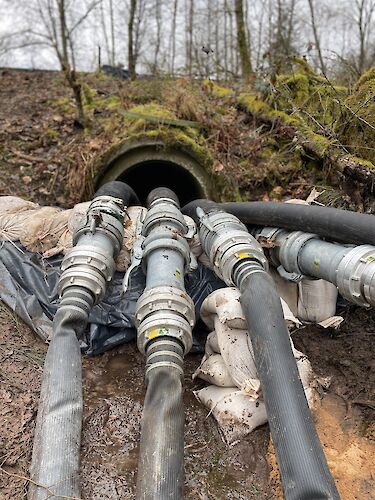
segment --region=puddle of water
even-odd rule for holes
[[[85,360],[84,367],[84,379],[85,413],[83,431],[82,456],[82,495],[86,499],[106,498],[110,499],[135,498],[136,475],[139,449],[141,415],[145,391],[144,380],[144,360],[134,344],[128,345],[99,357]],[[268,465],[265,457],[268,441],[268,431],[266,427],[255,432],[241,444],[228,449],[222,441],[212,416],[207,417],[208,411],[199,404],[192,393],[195,383],[190,378],[199,363],[199,356],[188,356],[185,366],[185,392],[184,396],[186,420],[185,431],[185,470],[186,476],[185,499],[230,499],[271,498],[268,494]]]

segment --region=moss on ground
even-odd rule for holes
[[[362,75],[350,96],[345,101],[345,110],[337,126],[337,130],[340,140],[353,155],[369,162],[375,163],[375,66]]]

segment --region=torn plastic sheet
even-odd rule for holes
[[[35,331],[45,342],[52,336],[52,320],[58,305],[58,296],[57,287],[63,255],[59,254],[49,258],[43,258],[40,254],[29,252],[16,242],[4,242],[0,249],[0,298],[5,303]],[[145,276],[139,267],[132,275],[131,286],[122,297],[122,282],[124,273],[116,272],[103,300],[93,308],[89,318],[90,326],[89,330],[81,340],[81,347],[84,352],[91,355],[103,352],[121,344],[129,342],[135,338],[134,318],[136,302],[143,291],[145,284]],[[185,286],[188,293],[194,301],[197,320],[203,300],[213,291],[226,285],[215,276],[211,270],[200,264],[194,273],[187,275]],[[203,346],[195,341],[193,347],[194,351],[203,351]]]

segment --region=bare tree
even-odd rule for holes
[[[355,0],[356,14],[356,20],[360,47],[357,68],[359,74],[363,73],[371,64],[372,61],[368,61],[369,55],[369,48],[370,40],[374,27],[373,23],[375,10],[375,0]]]
[[[153,75],[154,73],[155,75],[158,71],[158,58],[160,50],[161,44],[161,35],[162,19],[161,0],[155,0],[155,9],[156,31],[156,37],[154,47]]]
[[[94,0],[87,4],[80,15],[69,16],[71,19],[69,23],[67,12],[69,4],[68,0],[37,0],[37,12],[41,21],[44,30],[40,30],[30,29],[30,33],[38,40],[42,40],[53,49],[56,55],[67,82],[72,90],[76,105],[77,113],[77,121],[84,127],[87,123],[83,106],[81,85],[77,76],[75,69],[74,35],[95,8],[102,0]]]
[[[320,67],[321,70],[324,75],[326,75],[326,67],[322,54],[320,40],[317,26],[315,16],[314,1],[312,0],[308,0],[309,7],[312,27],[314,38],[315,46],[317,51]]]
[[[136,57],[134,43],[134,21],[136,12],[137,4],[137,0],[130,0],[130,8],[128,24],[128,65],[129,75],[132,80],[136,79]]]
[[[188,73],[191,78],[192,74],[193,54],[193,38],[194,16],[194,0],[189,0],[189,4],[187,24],[187,57],[186,55],[187,63]]]
[[[170,59],[169,70],[172,76],[174,75],[175,68],[176,50],[176,34],[177,16],[178,4],[178,0],[174,0],[173,9],[172,20],[170,40],[170,45],[169,49],[170,53]]]
[[[109,0],[109,11],[110,23],[111,43],[111,60],[110,64],[114,67],[116,60],[116,55],[115,36],[115,32],[114,15],[113,0]]]
[[[238,51],[240,58],[242,71],[242,75],[245,80],[249,80],[253,74],[251,61],[250,56],[250,52],[248,42],[246,38],[246,32],[244,18],[243,0],[235,0],[235,12],[237,28],[237,37]]]

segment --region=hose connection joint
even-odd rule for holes
[[[209,258],[214,267],[216,274],[229,286],[236,286],[236,282],[234,278],[234,271],[240,261],[254,262],[264,270],[268,271],[268,262],[264,254],[261,246],[252,235],[249,234],[245,225],[240,222],[234,215],[221,211],[214,211],[207,214],[201,209],[197,208],[197,214],[200,220],[200,227],[199,234],[203,250]]]
[[[375,306],[375,247],[370,245],[362,245],[353,248],[346,254],[339,264],[337,271],[337,286],[342,296],[348,300],[358,305],[368,307]]]
[[[191,331],[195,321],[195,315],[194,304],[190,297],[184,291],[174,287],[160,286],[145,291],[138,301],[136,311],[135,322],[138,333],[138,348],[142,353],[146,353],[146,348],[149,342],[160,337],[166,337],[177,339],[183,346],[185,355],[191,349],[192,343],[192,336]]]
[[[78,291],[82,289],[93,295],[95,305],[103,298],[108,284],[112,279],[115,269],[114,257],[118,255],[122,244],[124,233],[124,226],[125,210],[122,200],[108,196],[99,196],[92,201],[81,223],[73,237],[73,247],[66,255],[61,266],[62,273],[58,285],[60,297],[73,288]]]
[[[269,253],[270,259],[277,268],[281,263],[285,270],[291,273],[304,274],[300,268],[299,257],[302,250],[308,242],[314,239],[319,239],[318,235],[310,233],[306,233],[301,231],[294,231],[292,232],[282,229],[266,227],[257,235],[257,240],[265,247],[269,249]]]

